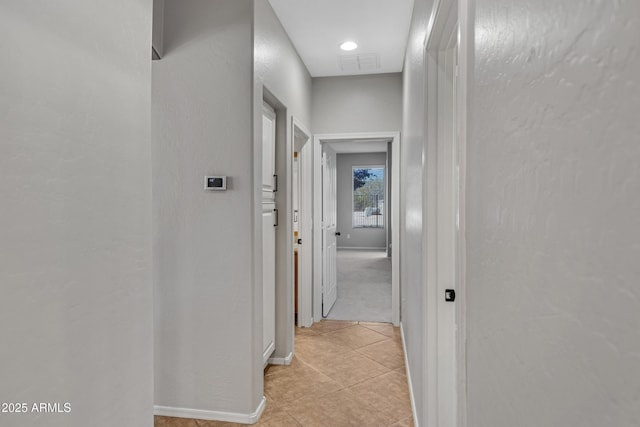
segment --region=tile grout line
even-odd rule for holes
[[[368,355],[359,351],[357,349],[353,351],[355,351],[362,355],[363,356],[383,366],[391,371],[404,367],[404,359],[402,362],[402,366],[395,368],[390,368],[377,361],[373,359]],[[383,342],[385,341],[380,341],[370,344],[371,345],[378,344]],[[360,347],[360,349],[370,346],[368,345],[366,346]],[[405,354],[404,356],[404,350],[402,350],[402,354],[404,358]]]
[[[342,386],[342,388],[336,391],[342,391],[370,380],[393,372],[396,368],[390,368],[375,360],[358,350],[369,346],[387,341],[392,341],[395,339],[370,328],[360,322],[361,321],[356,321],[352,325],[330,331],[320,334],[321,335],[328,335],[332,333],[350,329],[356,326],[360,326],[381,336],[383,339],[355,348],[350,348],[350,351],[353,351],[359,355],[378,365],[386,371],[373,376],[350,385],[345,385],[341,383],[336,379],[321,371],[317,368],[301,359],[298,359],[317,372],[329,378],[333,381]],[[380,323],[391,325],[390,323]],[[364,322],[367,323],[376,323],[374,322]],[[403,365],[404,367],[404,360]]]
[[[332,380],[337,384],[342,387],[337,390],[321,394],[317,397],[322,397],[332,393],[342,391],[378,377],[391,373],[396,369],[394,369],[387,367],[365,355],[357,351],[357,349],[349,349],[349,351],[353,351],[369,360],[374,363],[378,365],[386,371],[350,385],[345,385],[336,379],[329,375],[319,370],[320,369],[298,357],[298,361],[302,363],[316,372]],[[382,341],[377,341],[368,345],[379,343],[386,340],[380,340]],[[392,340],[392,338],[382,335],[388,340]],[[302,399],[302,398],[294,399],[292,402]],[[362,346],[358,348],[363,348],[367,346]]]
[[[366,355],[361,353],[357,352],[357,350],[350,350],[356,352],[370,361],[382,367],[386,371],[374,375],[370,377],[349,385],[345,385],[336,379],[329,375],[321,371],[317,368],[310,364],[301,360],[299,361],[305,364],[309,367],[318,373],[325,376],[329,378],[336,383],[341,386],[341,388],[332,392],[328,392],[324,394],[319,395],[319,397],[325,396],[328,394],[349,389],[350,388],[363,383],[380,377],[381,376],[393,373],[393,372],[400,368],[390,368],[372,359]]]

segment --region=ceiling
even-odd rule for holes
[[[312,77],[389,73],[402,71],[414,0],[269,0],[274,10]],[[358,43],[357,49],[348,52],[340,50],[340,44],[348,40]]]

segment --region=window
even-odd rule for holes
[[[353,191],[352,224],[352,228],[384,228],[384,217],[385,209],[384,202],[385,196],[384,187],[384,166],[354,166],[352,170]]]

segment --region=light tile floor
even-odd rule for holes
[[[267,406],[260,420],[256,425],[275,427],[321,427],[359,426],[402,427],[413,426],[410,401],[399,329],[384,323],[351,322],[334,320],[324,320],[309,328],[296,328],[295,356],[290,366],[270,366],[265,369],[265,395],[267,399]],[[155,427],[213,427],[242,426],[234,423],[165,417],[155,417]]]

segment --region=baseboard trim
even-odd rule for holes
[[[266,399],[264,395],[261,401],[257,408],[253,413],[249,414],[218,411],[201,410],[197,409],[171,407],[158,405],[154,406],[154,415],[183,418],[189,418],[216,421],[231,422],[246,424],[254,424],[258,422],[266,406]]]
[[[419,422],[418,422],[416,406],[413,390],[412,378],[410,370],[405,339],[405,335],[403,325],[401,321],[400,327],[403,349],[405,365],[410,397],[411,406],[414,424],[415,427],[419,427]]]
[[[269,362],[271,354],[275,351],[275,343],[271,342],[267,348],[263,353],[263,367],[266,367]]]
[[[269,359],[268,363],[274,365],[284,365],[288,366],[292,363],[293,355],[294,357],[293,352],[290,352],[287,356],[283,358],[281,357],[273,357]]]

